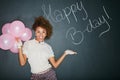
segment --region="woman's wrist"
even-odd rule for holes
[[[18,48],[22,48],[22,41],[20,40],[17,42],[17,46]]]
[[[20,49],[23,47],[21,46],[16,47],[19,49]]]
[[[65,51],[64,54],[66,57],[68,55]]]

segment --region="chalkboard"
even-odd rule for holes
[[[11,22],[15,20],[19,20],[23,21],[26,26],[30,28],[31,28],[35,18],[39,16],[44,16],[45,18],[49,20],[53,27],[53,33],[52,37],[48,40],[45,42],[49,43],[52,47],[55,54],[56,58],[59,58],[63,53],[66,49],[71,49],[77,52],[78,53],[77,55],[67,56],[61,65],[56,69],[56,73],[58,78],[58,80],[103,80],[101,79],[107,80],[120,79],[120,61],[119,42],[120,38],[119,33],[119,22],[119,13],[120,7],[117,1],[113,0],[59,0],[8,0],[1,0],[0,3],[0,36],[2,33],[2,26],[6,23]],[[13,53],[8,50],[4,50],[0,49],[0,79],[3,80],[30,80],[30,68],[28,63],[23,67],[20,66],[18,60],[18,54]],[[34,38],[34,36],[31,37]]]

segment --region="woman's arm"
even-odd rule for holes
[[[24,66],[26,62],[27,57],[25,56],[27,55],[23,54],[22,48],[22,44],[21,40],[17,39],[16,38],[17,42],[18,52],[19,62],[21,66]]]
[[[62,62],[66,56],[66,55],[70,54],[69,55],[77,54],[77,53],[71,50],[66,50],[61,57],[57,60],[55,60],[55,57],[53,57],[49,58],[49,60],[55,69],[56,68],[62,63]]]
[[[55,69],[56,68],[57,68],[64,59],[65,58],[67,54],[65,53],[57,60],[55,60],[55,57],[53,57],[49,58],[49,60]]]
[[[22,49],[22,47],[18,48],[19,55],[18,53],[19,57],[19,62],[21,66],[24,66],[26,62],[27,57],[25,56],[27,55],[23,54]]]

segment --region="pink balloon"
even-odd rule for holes
[[[10,48],[10,51],[13,53],[18,53],[17,41],[14,42],[16,43],[14,43],[12,48]]]
[[[7,50],[11,48],[13,45],[15,41],[15,39],[12,35],[8,34],[4,34],[0,36],[0,43],[1,47],[3,50]]]
[[[5,34],[10,33],[10,23],[7,23],[3,25],[2,29],[2,33]]]
[[[0,47],[1,49],[1,45],[0,43]],[[0,35],[0,37],[1,37],[1,36]]]
[[[22,41],[26,41],[30,39],[32,36],[32,32],[29,28],[25,28],[25,31],[20,38]]]
[[[25,29],[25,26],[23,22],[16,20],[17,21],[13,21],[10,26],[10,31],[12,35],[16,37],[20,37],[23,33]]]

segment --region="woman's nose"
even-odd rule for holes
[[[40,36],[44,35],[42,34],[44,33],[40,33]]]

